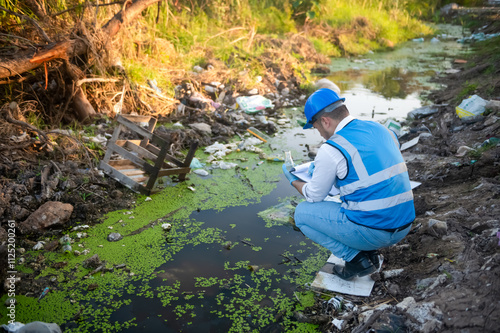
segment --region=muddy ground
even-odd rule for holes
[[[496,109],[472,121],[463,121],[456,116],[454,98],[465,81],[483,75],[480,70],[475,71],[462,65],[455,65],[459,73],[437,79],[448,87],[430,94],[431,101],[442,105],[436,113],[406,123],[410,131],[399,140],[406,142],[420,135],[419,142],[404,152],[412,180],[422,183],[414,191],[417,216],[411,232],[399,245],[380,251],[384,257],[383,272],[373,277],[377,280],[371,296],[367,298],[345,297],[348,302],[352,302],[358,308],[341,311],[325,306],[324,300],[319,297],[315,306],[295,315],[298,320],[319,323],[323,333],[340,331],[331,319],[343,320],[342,324],[337,323],[343,331],[374,332],[497,332],[500,325],[500,250],[498,234],[500,225],[500,148],[494,138],[500,138],[500,111]],[[32,247],[41,234],[47,236],[58,235],[78,221],[87,224],[97,223],[106,211],[130,207],[134,204],[134,194],[115,180],[102,176],[96,168],[99,156],[94,156],[79,144],[63,135],[56,135],[60,149],[55,149],[39,138],[39,143],[26,145],[13,143],[6,131],[2,131],[0,162],[0,210],[2,217],[0,235],[2,242],[6,239],[7,220],[14,219],[19,223],[25,220],[44,203],[54,201],[69,203],[74,207],[66,223],[25,235],[19,241],[18,247]],[[182,114],[175,114],[165,120],[181,122],[188,129],[174,130],[159,126],[155,132],[172,143],[172,153],[178,155],[194,139],[205,145],[226,140],[244,131],[250,125],[270,133],[276,131],[276,124],[262,124],[244,113],[222,112],[218,109],[205,113],[197,104]],[[276,107],[267,114],[276,117],[282,112],[280,106],[302,105],[301,92],[291,79],[279,88],[273,84],[267,84],[271,95]],[[103,118],[95,121],[95,134],[112,134],[114,123]],[[17,288],[20,293],[40,289],[39,282],[26,277]],[[210,124],[211,135],[188,127],[194,122]],[[462,145],[474,149],[460,157]],[[228,106],[234,101],[229,98],[226,102]],[[287,95],[283,94],[283,88],[288,88]],[[1,260],[7,257],[2,253]]]

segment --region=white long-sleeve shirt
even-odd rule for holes
[[[336,177],[343,178],[347,175],[347,161],[341,152],[337,149],[327,144],[323,144],[319,149],[314,161],[315,167],[311,181],[305,184],[302,189],[302,192],[305,198],[309,202],[319,202],[325,199],[336,181]],[[346,126],[351,121],[355,119],[353,116],[346,116],[338,125],[335,130],[336,133]]]

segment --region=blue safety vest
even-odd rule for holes
[[[407,168],[399,149],[399,143],[394,133],[379,123],[354,119],[325,142],[338,149],[346,157],[348,170],[346,175],[343,179],[337,178],[336,183],[339,188],[342,202],[341,209],[352,222],[376,229],[394,229],[411,223],[415,218],[415,212],[412,192]]]

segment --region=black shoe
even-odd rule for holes
[[[381,266],[380,265],[379,253],[377,250],[373,250],[371,251],[364,251],[367,255],[369,259],[377,269]]]
[[[346,262],[344,267],[335,265],[333,268],[333,273],[339,277],[344,280],[350,280],[358,275],[360,277],[368,275],[376,271],[376,268],[370,260],[366,252],[361,252],[353,258],[350,262]]]

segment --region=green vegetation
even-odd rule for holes
[[[210,63],[217,69],[229,70],[227,74],[232,84],[238,84],[244,89],[254,88],[257,83],[255,77],[263,75],[270,61],[281,66],[286,66],[300,78],[304,72],[307,78],[301,84],[308,85],[307,74],[321,56],[325,63],[331,57],[360,54],[373,50],[394,46],[413,37],[431,34],[433,30],[421,22],[417,18],[431,15],[440,1],[423,2],[415,0],[399,1],[349,0],[299,0],[287,1],[265,0],[228,0],[202,1],[181,0],[173,2],[160,2],[159,6],[151,5],[125,29],[120,30],[111,59],[119,58],[133,81],[143,85],[147,79],[156,79],[159,87],[168,95],[172,95],[176,78],[187,75],[194,65],[205,67]],[[93,8],[72,0],[49,0],[44,3],[49,13],[57,13],[71,9],[55,17],[53,27],[73,25],[83,19],[93,24],[96,20]],[[31,17],[36,18],[24,1],[10,0],[0,0],[1,5]],[[99,6],[97,21],[102,27],[116,12],[117,6]],[[16,27],[20,22],[18,18],[0,11],[2,26]],[[94,63],[94,71],[101,72],[100,65]]]

